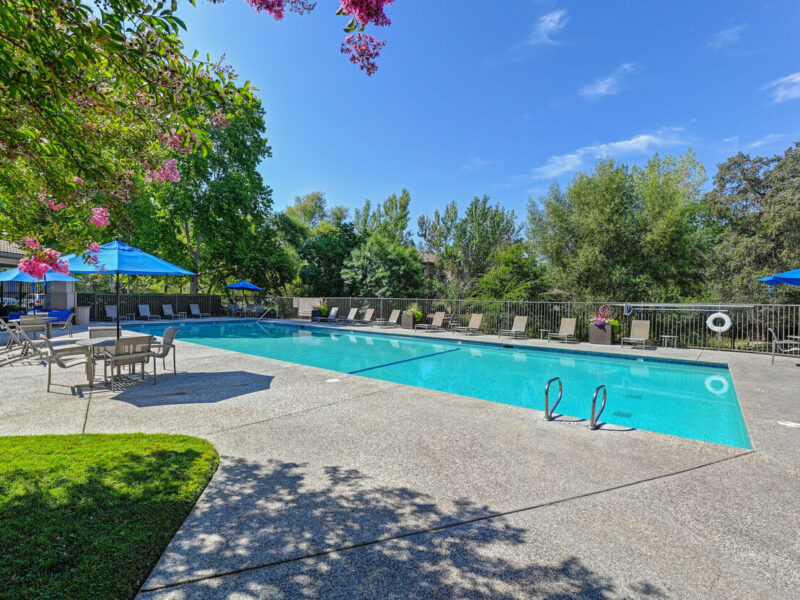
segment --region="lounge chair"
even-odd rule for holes
[[[576,322],[576,318],[562,318],[560,324],[560,328],[558,332],[552,332],[548,334],[548,341],[553,339],[564,342],[571,341],[577,341],[575,334]]]
[[[106,314],[106,318],[110,321],[117,321],[117,304],[105,304]]]
[[[227,308],[229,316],[244,316],[244,311],[240,306],[236,304],[228,304]]]
[[[355,319],[354,324],[361,325],[372,325],[372,321],[375,309],[371,308],[368,308],[364,315],[361,319]]]
[[[768,328],[768,332],[772,339],[771,341],[772,351],[772,358],[771,362],[773,365],[776,354],[800,355],[800,340],[780,340],[772,328]]]
[[[200,318],[209,317],[212,315],[209,313],[201,312],[198,304],[189,304],[190,312],[190,316]]]
[[[164,319],[165,318],[173,319],[178,318],[178,315],[174,313],[171,304],[162,304],[162,310]]]
[[[381,319],[375,320],[375,324],[376,324],[383,328],[399,327],[400,321],[401,310],[396,309],[391,312],[389,319]]]
[[[445,316],[445,311],[437,311],[434,315],[430,323],[426,324],[422,323],[416,325],[416,329],[420,329],[428,331],[442,330]]]
[[[44,336],[43,340],[48,350],[47,361],[47,375],[46,392],[50,392],[52,376],[52,368],[53,364],[61,368],[66,369],[82,365],[86,366],[86,372],[90,388],[93,383],[90,377],[91,370],[89,365],[94,359],[91,352],[88,352],[88,347],[73,344],[58,346],[54,346],[50,338]]]
[[[176,375],[176,356],[174,348],[174,338],[179,329],[171,326],[164,333],[161,342],[157,342],[153,345],[154,371],[154,382],[155,384],[157,358],[161,358],[164,369],[166,369],[166,358],[172,351],[173,361],[173,371]]]
[[[160,319],[162,315],[158,314],[151,314],[150,311],[149,305],[138,305],[139,314],[142,319],[150,320],[153,319]]]
[[[650,320],[633,320],[631,326],[630,335],[621,338],[621,347],[624,347],[626,342],[633,345],[640,344],[642,345],[642,350],[646,348],[649,342],[650,332]]]
[[[356,317],[359,309],[355,307],[350,309],[347,317],[339,320],[343,322],[353,324],[357,321]]]
[[[480,327],[482,322],[483,314],[481,313],[473,313],[467,326],[457,326],[452,329],[453,333],[476,334],[482,333]]]
[[[91,339],[111,337],[116,337],[117,331],[116,326],[98,326],[88,328],[89,338]]]
[[[120,376],[121,367],[126,365],[132,367],[134,372],[137,364],[141,365],[141,378],[144,379],[145,371],[145,364],[153,354],[151,350],[152,336],[148,335],[141,336],[130,336],[117,339],[113,350],[103,349],[104,367],[104,380],[108,382],[108,370],[110,367],[111,373],[111,388],[114,392],[114,370],[115,366],[117,370],[117,377]]]
[[[333,307],[327,315],[318,319],[321,322],[335,322],[339,321],[338,314],[338,307]]]
[[[528,318],[527,316],[515,316],[512,325],[510,329],[501,329],[498,334],[498,337],[502,336],[511,337],[515,339],[528,337],[526,333]]]

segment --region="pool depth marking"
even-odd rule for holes
[[[450,350],[442,351],[405,359],[383,364],[364,368],[354,371],[349,372],[348,374],[357,374],[368,371],[398,364],[419,360],[425,358],[431,357],[458,351],[462,348],[456,348]]]

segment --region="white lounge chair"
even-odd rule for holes
[[[178,318],[178,315],[174,313],[171,304],[162,304],[162,310],[164,319],[165,318],[173,319]]]
[[[646,348],[649,342],[650,332],[650,320],[632,320],[630,335],[621,338],[621,347],[624,347],[626,342],[634,345],[641,344],[643,350]]]
[[[190,312],[190,316],[199,318],[210,317],[212,314],[205,312],[201,312],[198,304],[189,304]]]
[[[528,318],[527,316],[515,316],[512,325],[510,329],[501,329],[498,333],[498,337],[502,336],[511,337],[515,339],[528,337],[526,333]]]
[[[473,313],[470,318],[469,322],[467,326],[456,326],[452,328],[453,333],[460,333],[476,335],[475,334],[483,333],[480,328],[482,321],[483,313]]]
[[[389,319],[381,319],[375,320],[375,324],[376,324],[383,328],[399,327],[400,321],[401,310],[396,309],[391,312]]]
[[[139,313],[141,318],[146,320],[157,319],[161,318],[161,314],[151,314],[150,310],[149,305],[140,304],[138,307]]]
[[[437,311],[434,315],[430,323],[426,324],[422,323],[416,325],[416,329],[420,329],[428,331],[442,330],[445,316],[445,311]]]
[[[558,332],[552,332],[548,334],[548,341],[552,339],[565,342],[568,341],[577,341],[575,334],[576,322],[576,318],[562,318],[560,324],[560,328]]]
[[[776,354],[794,355],[795,356],[800,355],[800,340],[780,340],[772,328],[768,328],[768,332],[771,337],[772,357],[771,364],[774,364],[774,361]]]

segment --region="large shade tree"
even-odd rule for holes
[[[177,2],[152,2],[145,0],[94,0],[90,2],[45,0],[13,0],[0,4],[0,234],[24,243],[28,255],[19,267],[39,277],[52,268],[65,270],[58,253],[46,247],[57,244],[61,250],[86,251],[89,259],[97,237],[107,238],[126,219],[131,192],[144,181],[176,182],[181,176],[169,153],[180,148],[206,152],[212,142],[205,134],[208,123],[223,123],[232,102],[250,97],[249,82],[238,86],[231,71],[220,64],[185,53],[178,34],[184,25],[176,15]],[[383,43],[365,32],[367,25],[389,25],[384,9],[393,0],[340,0],[337,13],[351,17],[341,51],[371,76]],[[316,5],[306,0],[247,0],[252,6],[282,20],[286,11],[307,12]]]

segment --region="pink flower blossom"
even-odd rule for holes
[[[345,39],[341,46],[341,52],[350,55],[349,60],[351,63],[359,65],[360,69],[366,72],[369,77],[377,71],[377,65],[375,61],[380,56],[380,49],[385,45],[385,41],[378,40],[369,34],[359,33],[356,35],[348,35]]]
[[[384,8],[392,3],[394,0],[340,0],[341,9],[345,14],[354,16],[360,23],[364,25],[372,23],[378,26],[387,26],[391,24],[390,19],[385,15]]]
[[[282,20],[284,16],[284,0],[246,0],[250,5],[254,7],[257,12],[265,11],[272,15],[275,20]]]
[[[56,204],[54,200],[50,199],[47,203],[48,209],[49,207],[52,211],[56,212],[64,208],[66,208],[66,204],[62,203],[60,203]]]
[[[35,257],[30,259],[24,258],[19,261],[18,268],[20,272],[26,273],[37,279],[42,280],[49,269],[50,271],[50,266],[46,263],[42,261],[37,257]]]
[[[91,254],[85,258],[85,262],[88,264],[96,265],[98,263],[99,259],[96,255]]]
[[[39,249],[41,246],[39,240],[35,238],[24,237],[24,243],[25,247],[32,249]]]
[[[76,175],[73,179],[73,182],[79,184],[83,184],[84,182],[85,181],[81,178],[77,176]]]
[[[166,159],[161,167],[149,173],[146,178],[147,181],[165,181],[180,182],[180,175],[177,168],[177,159]]]
[[[109,218],[109,212],[107,208],[103,206],[91,208],[93,214],[89,221],[89,222],[102,229],[107,227],[110,223]]]
[[[230,125],[230,121],[222,111],[222,109],[217,109],[214,114],[211,120],[214,127],[221,129],[225,129]]]
[[[51,269],[59,273],[68,274],[69,268],[68,262],[64,260],[59,260],[61,253],[49,248],[37,252],[30,258],[25,258],[20,260],[18,267],[21,272],[27,273],[39,280],[43,279],[46,273]]]
[[[97,242],[91,242],[88,247],[88,251],[95,254],[100,252],[102,250]]]

